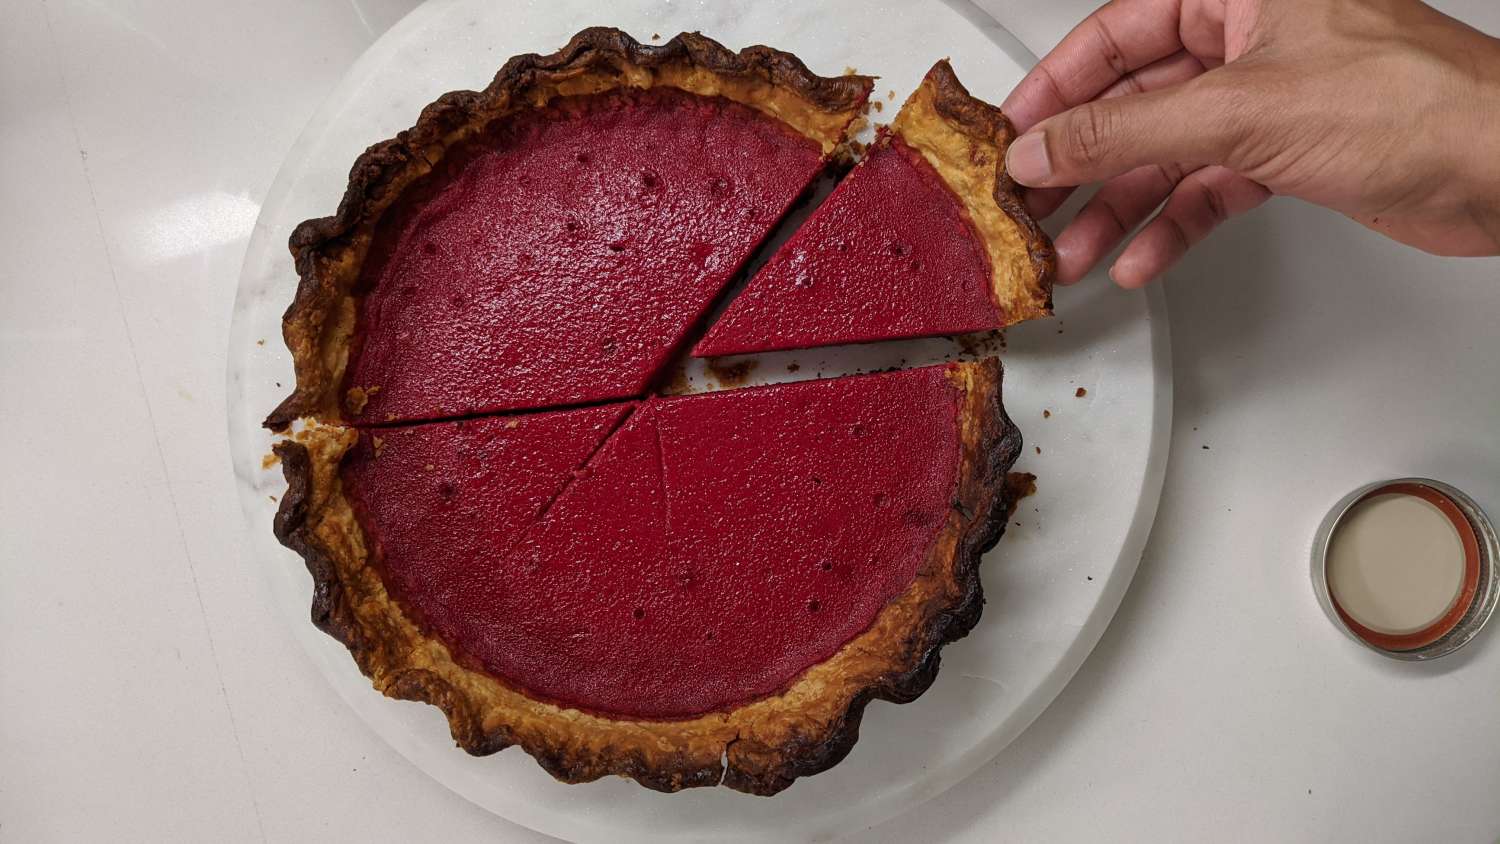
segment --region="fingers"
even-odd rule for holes
[[[1209,166],[1189,174],[1178,185],[1159,214],[1132,240],[1110,270],[1111,278],[1123,288],[1140,288],[1178,262],[1189,248],[1200,241],[1225,220],[1253,209],[1270,197],[1270,191],[1263,186],[1223,167]]]
[[[1183,178],[1183,172],[1174,166],[1163,167],[1152,165],[1134,170],[1106,182],[1054,241],[1057,263],[1057,283],[1071,284],[1082,278],[1165,200]]]
[[[1172,161],[1191,167],[1212,164],[1235,164],[1231,159],[1245,127],[1245,114],[1235,109],[1237,100],[1226,67],[1168,89],[1086,103],[1042,122],[1010,145],[1006,160],[1007,171],[1017,182],[1030,187],[1064,187],[1102,181],[1147,164]],[[1223,81],[1209,82],[1222,73]]]
[[[1163,89],[1189,80],[1203,73],[1206,68],[1203,62],[1187,51],[1180,51],[1125,75],[1108,87],[1097,99],[1105,99]]]
[[[1001,106],[1019,131],[1025,132],[1041,120],[1092,99],[1128,73],[1183,49],[1179,34],[1179,0],[1112,0],[1080,23],[1027,74]]]
[[[1037,220],[1043,220],[1055,213],[1067,200],[1076,189],[1072,187],[1064,188],[1042,188],[1026,189],[1024,196],[1024,200],[1028,213]]]
[[[1228,10],[1225,0],[1182,0],[1179,28],[1179,36],[1185,49],[1205,62],[1207,66],[1221,65],[1229,58],[1226,43],[1226,29]],[[1242,10],[1246,4],[1239,4]]]
[[[1124,76],[1099,95],[1100,100],[1161,89],[1186,81],[1202,73],[1205,66],[1196,58],[1183,50],[1157,61]],[[1028,191],[1025,199],[1029,213],[1038,219],[1044,219],[1056,212],[1072,193],[1072,188],[1043,188]],[[1131,223],[1131,229],[1166,196],[1175,181],[1155,198],[1141,216]],[[1101,256],[1096,256],[1088,262],[1090,267]]]

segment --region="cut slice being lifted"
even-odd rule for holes
[[[1004,529],[1006,472],[1020,450],[1020,436],[1000,406],[1000,366],[991,361],[647,401],[513,547],[483,533],[457,554],[450,539],[414,528],[398,550],[387,525],[355,519],[337,479],[355,434],[322,429],[280,446],[291,488],[278,519],[278,536],[304,555],[317,581],[314,617],[349,647],[378,690],[443,707],[457,742],[472,753],[490,753],[518,743],[558,778],[575,783],[619,773],[664,791],[714,783],[766,795],[839,762],[855,741],[862,708],[871,698],[911,701],[934,680],[941,645],[965,634],[980,615],[978,560]],[[417,619],[387,589],[400,552],[400,568],[420,577],[464,556],[461,590],[424,586],[441,599],[449,622]],[[362,500],[411,487],[403,470],[382,477],[366,471]],[[382,565],[367,565],[373,534],[381,534]]]
[[[283,327],[297,370],[297,390],[268,417],[267,425],[280,431],[298,417],[367,425],[576,404],[640,395],[762,238],[815,178],[866,101],[872,82],[867,76],[819,77],[789,54],[758,46],[735,53],[698,34],[683,34],[660,46],[643,46],[618,29],[587,29],[552,56],[523,55],[509,61],[485,91],[449,93],[425,109],[414,128],[369,149],[356,163],[337,215],[301,224],[290,240],[301,282]]]
[[[1050,314],[1054,261],[1051,243],[1025,210],[1014,183],[1004,172],[1004,153],[1015,134],[1001,111],[968,94],[945,60],[934,66],[861,162],[747,286],[693,351],[696,356],[715,356],[982,331]]]

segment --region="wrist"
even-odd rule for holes
[[[1465,109],[1471,129],[1463,146],[1465,162],[1463,173],[1471,174],[1465,179],[1469,184],[1467,207],[1476,225],[1488,235],[1493,247],[1490,254],[1500,255],[1500,39],[1477,34],[1485,42],[1474,58],[1475,76],[1472,99]]]

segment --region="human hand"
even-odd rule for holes
[[[1029,186],[1028,205],[1039,218],[1052,214],[1076,185],[1101,181],[1103,185],[1055,240],[1059,283],[1078,280],[1164,201],[1161,211],[1132,240],[1109,271],[1116,283],[1133,289],[1158,276],[1221,222],[1258,206],[1273,194],[1291,195],[1339,211],[1380,233],[1435,254],[1500,255],[1500,42],[1414,0],[1113,0],[1081,23],[1024,78],[1001,107],[1022,134],[1008,149],[1007,170],[1017,182]]]

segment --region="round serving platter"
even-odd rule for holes
[[[275,501],[285,489],[278,468],[261,465],[273,439],[258,423],[288,391],[293,376],[278,324],[297,281],[285,244],[296,222],[334,211],[353,160],[366,146],[410,126],[423,106],[447,90],[483,87],[511,54],[552,51],[589,24],[617,26],[646,42],[698,30],[735,49],[760,42],[797,53],[817,72],[831,76],[849,68],[877,76],[875,121],[888,120],[934,60],[947,56],[973,94],[998,104],[1035,59],[1005,30],[971,6],[927,0],[888,5],[847,0],[819,3],[763,0],[748,4],[621,0],[603,6],[578,0],[497,3],[490,0],[433,0],[398,22],[354,64],[290,151],[263,205],[240,278],[229,348],[228,392],[231,448],[242,502],[262,564],[284,616],[336,691],[381,737],[437,781],[498,815],[545,833],[582,841],[732,840],[773,835],[785,840],[824,840],[867,828],[945,790],[1000,752],[1055,698],[1098,640],[1134,574],[1153,519],[1164,472],[1170,428],[1171,375],[1165,307],[1158,289],[1127,294],[1097,278],[1056,293],[1057,318],[1014,327],[1000,339],[961,343],[944,339],[763,355],[742,383],[753,385],[998,353],[1006,367],[1004,403],[1027,441],[1018,469],[1038,475],[1037,493],[1022,502],[1005,537],[984,560],[985,614],[972,635],[945,649],[938,681],[920,700],[902,707],[878,702],[866,711],[860,740],[846,761],[769,799],[709,787],[666,796],[616,778],[574,787],[555,782],[519,749],[476,759],[455,748],[441,714],[430,706],[387,700],[372,690],[344,649],[308,623],[311,582],[299,557],[279,545],[270,533]],[[722,388],[721,380],[698,364],[687,372],[690,390]]]

